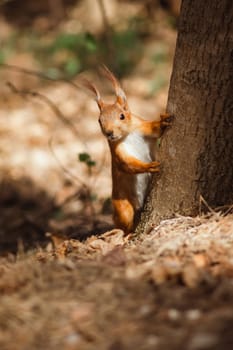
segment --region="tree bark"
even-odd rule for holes
[[[233,203],[233,0],[183,0],[181,10],[178,35],[172,75],[170,85],[167,109],[175,118],[172,127],[164,134],[159,152],[155,160],[160,159],[162,166],[162,170],[159,178],[153,177],[152,185],[136,232],[147,231],[152,226],[158,224],[161,219],[173,217],[176,213],[183,215],[196,215],[200,209],[200,196],[202,196],[211,208]]]

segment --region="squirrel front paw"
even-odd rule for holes
[[[161,114],[160,117],[160,123],[162,124],[160,124],[162,128],[165,127],[170,126],[174,118],[174,116],[168,113],[163,113],[165,114]]]
[[[172,122],[174,118],[175,117],[170,114],[166,113],[165,114],[161,114],[160,117],[160,127],[161,135],[159,136],[162,136],[167,128],[169,128],[172,124]]]
[[[152,173],[157,172],[161,171],[160,170],[160,162],[154,161],[150,163],[149,162],[148,171]]]

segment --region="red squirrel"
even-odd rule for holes
[[[113,218],[116,227],[122,229],[125,233],[129,233],[133,231],[137,215],[143,206],[149,182],[151,177],[151,173],[159,172],[160,162],[153,160],[152,147],[154,142],[154,138],[159,138],[164,127],[170,125],[170,114],[160,114],[160,121],[147,121],[131,113],[128,105],[126,96],[118,80],[108,68],[104,65],[103,69],[105,76],[109,79],[115,89],[116,101],[112,104],[104,103],[96,86],[87,80],[83,81],[86,87],[94,93],[96,101],[100,111],[99,122],[102,132],[107,139],[110,148],[112,161],[112,190]]]

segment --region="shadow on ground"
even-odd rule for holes
[[[37,186],[31,179],[25,177],[18,180],[8,178],[4,178],[0,183],[0,210],[1,214],[0,219],[0,254],[16,253],[20,249],[27,250],[38,247],[43,247],[48,243],[50,239],[46,233],[50,232],[69,238],[74,238],[79,240],[83,240],[94,234],[99,234],[104,232],[111,228],[111,223],[103,221],[102,217],[91,217],[80,213],[72,217],[66,217],[64,212],[61,219],[62,207],[56,205],[55,201],[42,189]]]

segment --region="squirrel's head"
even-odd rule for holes
[[[107,138],[109,142],[115,142],[125,137],[130,133],[131,129],[131,114],[128,105],[126,96],[118,81],[115,77],[109,70],[105,65],[103,71],[105,75],[111,82],[114,88],[116,97],[116,101],[112,104],[108,104],[103,101],[97,88],[93,84],[86,80],[84,82],[85,86],[94,93],[96,102],[97,102],[100,111],[99,120],[100,125],[103,133]]]

